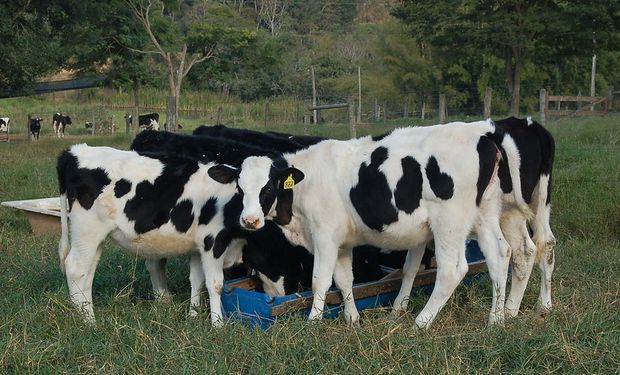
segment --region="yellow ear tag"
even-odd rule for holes
[[[283,188],[286,189],[291,189],[294,187],[295,183],[295,182],[292,177],[292,174],[289,174],[289,175],[285,181],[284,180]]]

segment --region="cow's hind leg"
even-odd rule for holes
[[[92,236],[82,236],[74,231],[72,231],[72,243],[71,248],[65,260],[65,269],[70,297],[75,306],[79,309],[82,314],[85,321],[91,323],[95,322],[92,297],[92,286],[96,268],[101,255],[101,249],[100,245],[106,235]]]
[[[517,315],[527,286],[534,262],[535,246],[528,232],[526,219],[519,210],[514,209],[508,210],[502,213],[501,228],[512,250],[511,261],[512,266],[511,283],[511,289],[505,305],[505,312],[508,317],[513,317]]]
[[[416,325],[421,328],[428,328],[450,297],[467,272],[468,266],[465,256],[465,243],[469,230],[469,225],[466,225],[467,222],[471,223],[472,218],[467,218],[455,213],[460,211],[459,207],[455,207],[456,211],[441,218],[436,218],[431,220],[431,227],[434,235],[435,243],[435,256],[437,263],[437,273],[435,285],[430,297],[426,305],[418,315],[415,321]]]
[[[202,290],[205,284],[205,275],[202,266],[201,262],[201,258],[199,254],[192,254],[190,261],[190,276],[189,274],[191,288],[190,307],[189,314],[191,318],[197,316],[199,307],[200,307]]]
[[[166,262],[166,258],[158,258],[148,259],[145,260],[145,264],[149,273],[151,280],[154,294],[155,298],[161,301],[166,302],[171,302],[172,298],[169,290],[165,273]]]
[[[403,277],[402,278],[402,282],[399,293],[393,303],[392,316],[396,317],[401,315],[407,308],[414,281],[424,255],[425,249],[425,244],[409,249],[402,270]]]

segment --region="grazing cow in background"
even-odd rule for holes
[[[41,118],[37,117],[30,119],[30,130],[33,139],[39,139],[41,127]]]
[[[223,268],[241,261],[243,243],[232,238],[230,229],[226,228],[228,211],[237,204],[238,194],[236,184],[215,182],[209,168],[215,164],[205,164],[192,159],[163,154],[140,155],[133,151],[122,151],[107,147],[91,147],[81,144],[73,146],[59,156],[57,167],[60,192],[62,233],[59,248],[61,268],[65,271],[72,301],[82,311],[86,321],[94,322],[92,286],[96,266],[101,254],[101,244],[108,235],[124,249],[141,257],[159,259],[191,252],[190,277],[192,288],[190,314],[195,314],[194,308],[200,304],[200,289],[205,281],[209,295],[212,325],[222,325],[221,295],[223,287]],[[150,272],[156,295],[167,292],[166,279],[157,279],[159,272]],[[71,226],[71,237],[69,242],[69,221]],[[216,180],[223,180],[219,175]]]
[[[509,205],[512,197],[513,183],[505,159],[500,162],[499,175],[501,186],[508,208],[502,211],[502,230],[512,249],[512,280],[510,293],[506,302],[506,312],[509,317],[517,315],[535,259],[538,261],[541,272],[541,280],[539,301],[542,314],[552,309],[551,293],[551,279],[555,261],[554,250],[556,241],[550,227],[552,169],[555,155],[555,143],[551,134],[541,125],[530,118],[522,119],[511,117],[495,122],[496,126],[514,140],[520,159],[521,191],[525,200],[534,214],[532,218],[524,216],[520,210],[516,210]],[[533,230],[533,243],[528,231],[528,222]]]
[[[58,138],[64,138],[66,126],[72,124],[72,122],[70,116],[66,116],[61,113],[55,113],[53,116],[53,121],[52,123],[54,130],[55,133]]]
[[[158,113],[150,113],[143,115],[139,115],[139,120],[138,125],[141,130],[159,130],[160,126],[159,125],[159,121],[160,117]],[[130,125],[132,124],[132,115],[129,113],[128,118]]]
[[[8,132],[9,131],[10,123],[10,118],[6,117],[0,117],[0,131],[4,132]]]
[[[248,157],[239,170],[223,165],[212,167],[213,175],[226,181],[236,178],[240,190],[244,192],[240,225],[249,230],[257,230],[265,226],[265,218],[273,218],[287,232],[287,238],[293,238],[314,251],[313,286],[314,299],[309,319],[321,319],[326,292],[333,280],[344,297],[344,318],[352,323],[360,319],[352,298],[351,247],[364,244],[393,249],[409,248],[406,263],[419,265],[424,253],[424,246],[434,238],[437,266],[437,279],[429,301],[416,319],[416,326],[428,328],[466,273],[468,266],[465,257],[465,241],[471,229],[475,228],[493,283],[493,298],[489,323],[503,322],[506,281],[510,252],[500,228],[501,193],[497,171],[501,148],[506,152],[513,181],[519,181],[518,160],[514,145],[509,137],[501,138],[501,133],[490,120],[474,123],[455,123],[438,126],[398,129],[387,135],[342,141],[326,140],[297,153],[285,154],[282,158]],[[515,204],[524,211],[530,210],[522,198],[520,184],[514,183]],[[403,278],[403,286],[395,304],[404,299],[403,290],[409,292],[413,281]]]

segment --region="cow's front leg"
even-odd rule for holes
[[[223,290],[223,283],[224,279],[223,272],[223,256],[215,258],[211,249],[207,251],[203,251],[201,258],[205,278],[205,282],[209,297],[210,313],[213,327],[220,327],[224,325],[221,301],[221,297]]]
[[[326,294],[332,282],[332,278],[337,261],[338,255],[338,246],[329,241],[322,239],[314,240],[314,261],[312,285],[313,295],[313,304],[308,319],[311,320],[320,320],[323,314]]]
[[[333,276],[334,282],[336,286],[340,291],[342,295],[344,307],[343,310],[343,315],[346,322],[351,325],[355,325],[359,320],[359,313],[355,305],[352,287],[353,283],[352,256],[352,250],[349,248],[341,250],[336,263]]]

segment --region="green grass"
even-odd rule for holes
[[[33,236],[23,213],[0,207],[0,373],[227,373],[362,373],[367,374],[388,373],[618,373],[620,366],[620,251],[620,115],[599,118],[565,119],[548,125],[557,142],[553,195],[552,227],[558,240],[553,288],[554,311],[543,320],[535,313],[540,274],[535,269],[523,301],[523,313],[502,327],[486,328],[485,323],[490,304],[490,283],[486,277],[468,287],[460,286],[429,331],[412,330],[415,315],[426,302],[427,294],[415,297],[406,316],[392,321],[382,309],[363,311],[361,328],[349,328],[340,320],[328,320],[309,325],[299,314],[283,319],[265,332],[230,321],[222,330],[211,329],[206,308],[196,320],[186,318],[189,295],[187,258],[172,260],[167,270],[175,300],[170,304],[159,304],[150,299],[150,283],[143,263],[107,243],[95,277],[94,300],[98,323],[94,328],[81,323],[68,298],[66,283],[57,263],[57,235]],[[0,201],[43,197],[56,195],[55,158],[61,150],[76,142],[127,148],[131,139],[123,134],[111,137],[71,134],[64,142],[47,137],[29,144],[22,141],[0,144]],[[314,134],[346,138],[346,125],[320,125],[311,129]],[[358,134],[381,133],[401,123],[395,121],[360,128]],[[301,133],[300,127],[291,125],[272,129]]]

